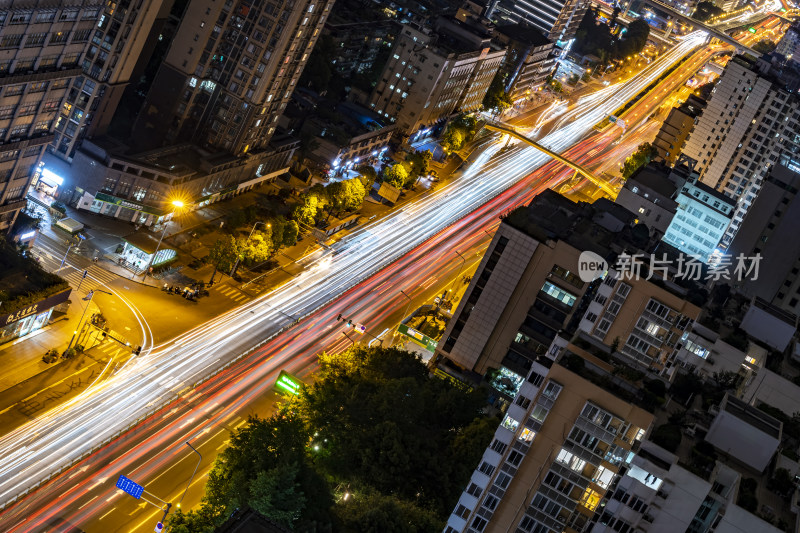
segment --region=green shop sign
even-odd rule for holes
[[[398,327],[398,332],[410,338],[414,342],[434,353],[438,342],[434,340],[415,329],[403,324]]]

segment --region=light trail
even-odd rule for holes
[[[301,274],[282,287],[189,331],[132,363],[89,393],[83,394],[0,439],[0,456],[4,458],[0,471],[0,502],[8,503],[49,477],[53,471],[59,472],[122,433],[136,421],[152,415],[159,402],[168,402],[193,389],[210,373],[227,364],[239,354],[249,353],[253,345],[274,335],[290,322],[282,313],[304,318],[360,283],[519,182],[548,160],[536,150],[520,145],[498,154],[499,146],[491,145],[462,177],[418,202],[354,232],[334,246],[335,252],[316,260]],[[580,140],[597,122],[646,87],[674,62],[704,42],[705,36],[699,33],[689,36],[647,68],[639,77],[607,87],[582,99],[570,112],[571,121],[541,141],[552,149],[560,152]],[[287,349],[269,365],[284,364],[295,355]],[[302,336],[302,330],[290,340],[290,344]]]

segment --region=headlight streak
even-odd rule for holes
[[[64,465],[71,464],[86,452],[117,434],[135,420],[151,412],[156,399],[175,399],[179,392],[202,379],[215,361],[223,365],[221,354],[239,353],[247,348],[248,340],[244,332],[260,331],[266,338],[291,321],[276,309],[297,317],[304,317],[340,295],[472,211],[484,202],[509,188],[549,160],[535,149],[518,145],[498,154],[489,146],[460,178],[404,210],[345,238],[337,255],[326,255],[287,284],[151,350],[145,358],[141,356],[87,393],[0,438],[0,456],[5,457],[0,470],[0,502],[6,502]],[[634,79],[608,87],[583,99],[567,115],[570,121],[565,127],[544,137],[544,142],[554,150],[562,151],[576,142],[599,121],[658,77],[669,64],[703,42],[705,35],[690,36],[650,66],[661,65]],[[19,445],[38,433],[25,450]]]

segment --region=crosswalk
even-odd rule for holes
[[[67,280],[74,289],[81,285],[82,290],[84,287],[94,288],[99,280],[100,284],[107,285],[120,277],[115,274],[111,273],[99,267],[93,265],[85,269],[77,269],[66,264],[65,266],[54,271],[54,273]]]
[[[130,352],[131,350],[129,347],[125,346],[120,343],[116,341],[107,339],[103,341],[92,349],[97,350],[111,357],[115,357],[118,355]]]
[[[216,292],[231,299],[236,302],[242,302],[250,297],[234,287],[227,285],[216,285],[210,289],[210,292]]]

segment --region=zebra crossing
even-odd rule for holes
[[[216,292],[231,299],[236,302],[241,302],[250,298],[251,297],[247,295],[234,287],[227,285],[218,285],[211,288],[209,292]]]
[[[114,357],[123,353],[130,352],[130,348],[125,346],[118,342],[110,339],[106,339],[98,345],[93,347],[94,350],[98,350],[103,353],[111,357]]]
[[[74,289],[80,286],[83,288],[88,286],[93,288],[98,282],[107,285],[120,277],[115,274],[111,273],[99,267],[92,265],[85,269],[77,269],[66,264],[65,266],[54,271],[54,273],[67,280]]]

